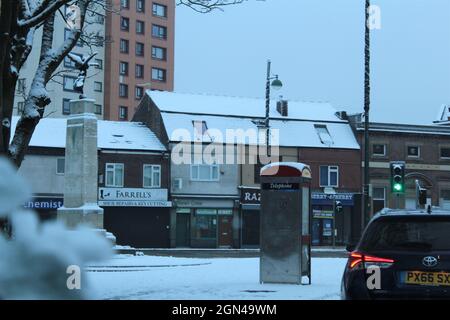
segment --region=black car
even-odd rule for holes
[[[416,210],[395,210],[385,209],[373,217],[364,232],[358,245],[353,248],[349,246],[347,250],[351,251],[342,280],[341,291],[341,299],[450,299],[450,211],[439,211],[431,212]]]

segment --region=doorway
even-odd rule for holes
[[[221,247],[232,247],[233,242],[232,231],[232,222],[233,216],[231,215],[221,215],[223,216],[219,216],[218,241],[218,246]]]
[[[176,246],[179,247],[189,247],[190,245],[190,214],[183,213],[181,214],[177,214],[176,221]]]

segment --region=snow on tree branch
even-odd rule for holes
[[[73,0],[43,0],[40,4],[28,19],[22,19],[17,22],[18,28],[30,28],[38,25],[44,21],[59,8],[64,5],[68,3]],[[26,0],[21,0],[21,2],[26,2]]]
[[[183,5],[189,7],[194,10],[201,13],[206,13],[212,11],[216,9],[223,10],[222,8],[226,6],[239,4],[242,3],[248,0],[177,0],[177,5]]]

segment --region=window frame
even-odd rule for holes
[[[141,100],[144,95],[144,91],[143,87],[139,86],[135,86],[135,99],[137,100]],[[139,97],[137,93],[138,93],[139,90],[141,93],[141,94]]]
[[[408,158],[419,159],[421,156],[421,146],[419,145],[407,145],[406,148],[406,154]],[[409,148],[417,148],[417,155],[410,155],[409,152]]]
[[[167,5],[162,4],[157,2],[153,2],[152,5],[152,16],[156,17],[163,18],[167,19],[168,17],[168,9]],[[164,10],[164,15],[160,15],[158,14],[158,10],[155,10],[155,8],[163,8]]]
[[[387,144],[385,143],[373,143],[372,146],[372,152],[371,152],[373,157],[386,157],[387,155]],[[374,151],[374,147],[376,146],[383,146],[383,154],[375,153]]]
[[[129,63],[125,61],[119,61],[119,75],[124,76],[128,76],[129,72]],[[125,66],[125,72],[122,72],[122,67]]]
[[[145,0],[136,0],[136,12],[139,13],[145,13],[146,3],[145,5]],[[139,4],[142,4],[142,7],[139,7]]]
[[[167,38],[167,27],[160,25],[156,24],[152,24],[152,31],[151,33],[153,38],[159,39],[162,40],[166,40]],[[155,28],[157,28],[158,32],[156,35],[154,32]],[[164,30],[164,34],[162,35],[159,31],[163,30]]]
[[[56,175],[65,175],[65,157],[57,157],[56,160]],[[64,171],[60,172],[58,171],[59,165],[59,161],[60,161],[62,160],[64,161],[63,170]]]
[[[220,165],[218,164],[191,164],[190,167],[190,179],[191,181],[200,182],[216,182],[220,181]],[[200,167],[208,167],[209,169],[209,179],[200,179]],[[194,167],[197,167],[197,177],[194,177],[193,173]],[[217,178],[214,178],[214,176],[213,172],[214,168],[217,168]]]
[[[142,179],[142,184],[143,188],[151,189],[160,188],[161,188],[161,165],[151,164],[143,164]],[[150,173],[151,186],[146,186],[145,183],[145,177],[146,179],[145,170],[147,168],[151,168]],[[155,184],[154,183],[153,179],[154,169],[158,169],[157,171],[159,174],[159,178],[157,182],[159,183]]]
[[[67,75],[63,75],[63,91],[70,92],[75,92],[72,85],[72,88],[68,89],[66,87],[66,79],[72,79],[74,83],[76,81],[77,77]]]
[[[109,187],[122,188],[124,185],[124,175],[125,177],[124,170],[124,163],[105,163],[105,187]],[[122,181],[121,185],[120,185],[116,183],[116,167],[122,167],[122,174],[121,181]],[[108,170],[108,166],[113,166],[113,183],[112,185],[108,184],[108,172],[112,171],[110,170]]]
[[[163,47],[157,46],[153,46],[152,44],[152,49],[151,55],[152,53],[152,59],[160,61],[167,61],[167,49]],[[162,53],[162,58],[159,58],[158,56],[153,53],[160,49],[163,54]]]
[[[119,115],[119,120],[128,120],[128,107],[126,106],[119,106],[119,111],[118,109],[119,113],[118,111]],[[121,117],[121,110],[125,110],[126,111],[125,113],[125,117]]]
[[[69,104],[71,99],[65,98],[63,98],[62,109],[62,114],[65,115],[69,115],[70,113],[70,104]],[[68,107],[68,110],[69,111],[65,112],[64,103],[66,102]]]
[[[166,69],[159,68],[155,67],[152,67],[151,70],[151,79],[154,81],[162,82],[166,82],[167,80],[167,73]],[[153,73],[154,71],[158,72],[158,77],[161,70],[163,76],[161,80],[159,77],[155,78],[153,77]]]
[[[94,92],[103,92],[103,83],[100,81],[94,81]],[[99,84],[99,89],[96,88],[96,86],[98,86]]]
[[[141,64],[135,64],[135,78],[139,79],[143,79],[144,77],[145,70],[145,66]],[[137,70],[140,69],[142,71],[140,75],[139,76]]]
[[[138,57],[144,57],[145,55],[145,43],[141,42],[136,42],[135,45],[135,55]],[[142,46],[142,50],[141,54],[138,54],[138,47],[139,47]]]
[[[120,83],[119,84],[119,97],[122,98],[128,98],[129,96],[129,91],[128,93],[129,89],[128,84]],[[123,92],[122,93],[122,89],[123,87],[125,91]],[[124,93],[123,95],[121,94]]]
[[[123,54],[129,54],[129,41],[130,40],[121,38],[119,42],[119,52]],[[122,43],[125,47],[125,48],[122,47]],[[121,50],[124,49],[126,50]]]
[[[143,35],[145,34],[145,21],[140,20],[136,20],[135,29],[136,34]],[[140,32],[138,30],[138,26],[142,26],[142,28]]]
[[[442,160],[450,160],[450,157],[443,157],[442,154],[442,150],[445,149],[449,149],[450,151],[450,146],[448,145],[442,145],[444,146],[440,146],[439,149],[439,158]]]
[[[120,19],[120,30],[125,32],[129,32],[130,28],[130,18],[121,16]],[[126,21],[127,22],[126,26],[122,23]]]
[[[327,187],[338,188],[339,186],[339,166],[337,165],[322,165],[320,166],[319,167],[319,186],[322,187]],[[322,168],[327,168],[327,185],[323,185],[321,179],[321,172]],[[331,185],[331,173],[334,172],[336,173],[336,185]]]

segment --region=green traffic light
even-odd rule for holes
[[[398,192],[402,190],[402,185],[397,183],[398,184],[394,184],[394,190]]]

